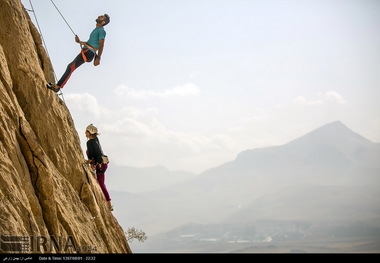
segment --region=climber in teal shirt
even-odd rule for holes
[[[91,33],[88,41],[86,42],[80,41],[79,37],[75,35],[75,41],[81,44],[82,48],[81,52],[67,67],[65,72],[57,83],[57,84],[52,83],[48,83],[46,86],[57,93],[62,88],[63,88],[73,72],[73,71],[86,62],[91,62],[95,56],[94,66],[98,66],[100,63],[101,56],[103,52],[104,44],[106,35],[106,31],[104,30],[104,26],[110,22],[110,17],[106,14],[98,16],[96,20],[96,27]]]
[[[104,40],[106,35],[106,31],[105,31],[103,26],[99,27],[97,27],[91,32],[89,40],[86,43],[91,46],[95,48],[95,49],[99,49],[100,45],[100,40]],[[83,47],[86,48],[86,46]]]

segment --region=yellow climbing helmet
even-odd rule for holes
[[[92,124],[91,124],[87,126],[86,131],[87,131],[91,134],[94,135],[98,135],[98,129]]]

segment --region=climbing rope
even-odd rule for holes
[[[31,0],[29,0],[30,5],[32,9],[31,10],[25,9],[26,10],[33,13],[34,17],[36,21],[37,26],[45,49],[48,56],[50,58],[49,52],[48,51],[47,46],[44,39],[41,28],[40,28],[38,20]],[[70,29],[74,34],[75,35],[74,31],[72,29],[65,19],[62,14],[57,7],[53,1],[54,0],[51,0],[52,3],[55,7],[66,23]],[[61,96],[65,104],[65,101],[62,90],[60,88],[60,93],[57,95]],[[56,83],[57,81],[57,77],[53,67],[53,72],[55,80]]]
[[[32,10],[28,10],[27,8],[27,11],[33,12],[34,17],[36,21],[37,26],[41,36],[42,40],[48,56],[50,57],[48,50],[47,50],[45,41],[41,32],[42,32],[40,27],[39,24],[36,14],[34,10],[34,8],[32,4],[31,0],[29,0],[29,2],[31,6]]]
[[[53,1],[54,0],[51,0],[51,1],[54,6],[65,22],[70,29],[71,31],[74,35],[74,36],[78,36],[76,34],[71,27],[65,18],[60,11],[56,5]],[[86,59],[83,52],[82,45],[83,44],[79,43],[82,55],[84,57],[84,61],[86,61]]]
[[[75,32],[73,30],[66,20],[65,18],[60,11],[53,1],[54,0],[51,0],[52,4],[54,5],[56,9],[59,13],[67,25],[70,29],[74,35],[75,36],[76,36]]]

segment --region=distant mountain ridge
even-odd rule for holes
[[[339,121],[327,124],[301,137],[281,146],[276,146],[243,151],[237,156],[235,160],[205,172],[205,174],[215,173],[215,169],[225,173],[225,171],[240,173],[250,173],[253,168],[257,172],[263,169],[268,173],[276,174],[280,173],[287,174],[285,168],[292,167],[303,167],[302,169],[290,170],[290,174],[288,179],[292,178],[297,174],[307,175],[305,173],[314,174],[318,171],[323,172],[335,171],[341,169],[349,173],[350,170],[358,166],[363,169],[372,168],[380,169],[380,164],[378,161],[380,149],[380,144],[372,142],[352,131]]]
[[[330,147],[335,146],[339,149],[353,151],[352,149],[348,149],[351,144],[353,148],[364,147],[374,148],[380,149],[380,144],[375,144],[358,134],[352,131],[339,121],[337,121],[325,125],[290,142],[280,146],[276,146],[243,151],[237,156],[236,160],[252,159],[252,157],[248,154],[259,151],[263,152],[274,151],[277,149],[284,152],[289,150],[291,154],[295,151],[303,151],[299,154],[306,154],[310,151],[312,151],[326,145]]]

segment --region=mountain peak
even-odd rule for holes
[[[351,130],[344,124],[340,121],[335,121],[324,125],[288,143],[289,144],[293,144],[304,143],[308,141],[316,143],[333,143],[346,142],[367,143],[371,143],[369,140]]]
[[[236,158],[237,161],[247,163],[252,163],[252,161],[264,163],[268,161],[267,156],[273,156],[270,158],[277,158],[278,151],[285,152],[298,152],[300,156],[305,155],[311,151],[324,148],[329,149],[337,148],[335,149],[343,149],[351,151],[363,147],[372,147],[374,143],[349,129],[349,128],[340,121],[336,121],[324,125],[298,138],[283,145],[269,147],[258,149],[252,149],[244,151],[238,154]]]
[[[320,127],[319,129],[329,127],[333,127],[335,129],[348,129],[346,125],[344,125],[341,121],[337,120],[339,121],[333,121],[335,122],[328,123]]]
[[[340,121],[333,121],[335,122],[328,123],[324,125],[319,128],[318,128],[313,131],[331,132],[333,131],[336,132],[345,132],[349,131],[352,132],[347,126]]]

